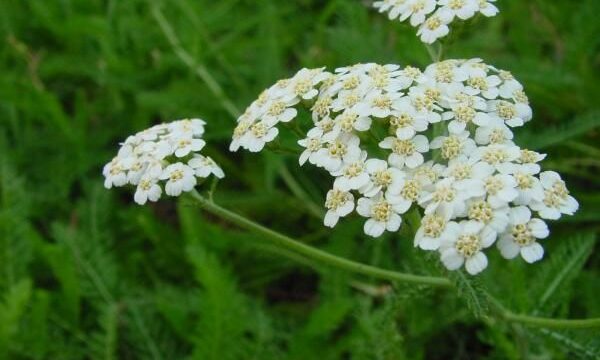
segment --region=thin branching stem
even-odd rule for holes
[[[427,285],[442,288],[453,288],[453,284],[449,279],[442,277],[425,276],[399,272],[380,268],[346,259],[312,247],[263,226],[249,219],[222,207],[201,195],[196,190],[190,193],[203,209],[240,227],[264,236],[263,239],[294,253],[301,255],[324,265],[388,281]],[[516,314],[505,308],[499,301],[488,294],[492,304],[496,306],[498,318],[510,322],[520,323],[524,325],[547,328],[578,329],[600,327],[600,318],[580,319],[558,319]]]
[[[219,206],[205,198],[197,192],[193,191],[192,195],[206,211],[229,221],[241,227],[259,234],[263,235],[265,240],[290,250],[326,265],[356,273],[386,280],[428,285],[440,287],[451,287],[452,283],[448,279],[440,277],[423,276],[398,272],[379,268],[342,258],[304,244],[284,235],[263,226],[253,221]]]
[[[224,90],[204,65],[196,61],[181,45],[180,41],[172,27],[158,7],[157,5],[152,5],[152,14],[169,43],[173,49],[174,52],[184,64],[194,71],[197,76],[203,81],[214,96],[218,99],[225,110],[235,119],[239,116],[240,112],[239,110],[230,98],[228,98]]]

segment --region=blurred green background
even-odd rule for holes
[[[104,190],[100,167],[111,159],[124,137],[158,122],[195,116],[207,119],[208,153],[222,165],[228,176],[218,187],[215,200],[268,226],[330,252],[382,267],[417,273],[447,276],[436,259],[413,249],[409,235],[402,233],[371,240],[362,235],[360,218],[345,219],[333,230],[325,229],[309,204],[321,204],[330,184],[320,171],[307,168],[299,171],[295,157],[282,154],[228,154],[227,147],[234,124],[232,113],[247,106],[263,88],[303,67],[336,66],[372,61],[425,67],[430,58],[410,26],[391,21],[367,7],[369,1],[197,0],[148,1],[140,0],[0,0],[0,310],[0,359],[567,359],[600,357],[600,335],[592,330],[559,331],[506,323],[491,315],[484,293],[490,292],[516,313],[575,318],[600,316],[600,284],[596,234],[600,229],[600,133],[600,29],[598,0],[502,0],[497,3],[502,12],[494,19],[478,18],[456,27],[445,41],[445,58],[478,58],[512,72],[524,84],[534,109],[534,121],[518,131],[520,144],[549,153],[544,168],[560,171],[582,207],[577,215],[552,224],[544,261],[527,267],[521,259],[507,262],[492,254],[489,268],[477,280],[459,273],[452,276],[460,292],[383,282],[325,268],[270,246],[254,236],[203,213],[188,199],[168,199],[144,208],[133,204],[131,189]]]

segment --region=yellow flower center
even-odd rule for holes
[[[500,117],[505,120],[509,120],[513,119],[516,115],[517,113],[515,108],[514,105],[506,101],[500,101],[497,105],[497,112]]]
[[[328,146],[329,155],[335,158],[342,158],[347,152],[347,145],[339,141],[335,141]]]
[[[457,137],[452,135],[443,140],[441,148],[441,154],[443,158],[447,160],[455,158],[461,153],[462,149],[462,141]]]
[[[267,133],[268,130],[265,124],[261,123],[256,123],[252,125],[250,130],[255,137],[260,138],[264,137]]]
[[[442,233],[446,225],[445,219],[441,216],[434,214],[426,215],[422,220],[422,225],[424,232],[425,236],[435,238],[439,237]]]
[[[467,164],[460,164],[455,166],[451,172],[452,177],[453,177],[457,180],[462,180],[466,179],[470,177],[472,173],[472,169],[471,165]]]
[[[526,224],[519,224],[514,226],[513,227],[511,233],[513,237],[515,243],[521,246],[526,246],[531,244],[535,241],[535,237],[531,233],[529,229]]]
[[[492,149],[487,149],[484,153],[482,157],[482,160],[489,164],[494,165],[498,164],[505,161],[508,157],[508,156],[504,150],[502,149],[494,148],[490,148]]]
[[[394,141],[392,147],[393,152],[397,154],[406,156],[411,155],[416,151],[416,149],[414,143],[410,140],[406,140],[394,139]]]
[[[362,162],[355,162],[350,165],[345,169],[344,173],[346,177],[356,177],[362,173],[364,168],[364,166]]]
[[[282,114],[285,110],[286,108],[285,104],[281,101],[276,101],[271,104],[271,105],[266,113],[270,116],[278,116]]]
[[[474,119],[476,115],[476,110],[471,107],[463,105],[461,105],[456,108],[454,112],[456,117],[458,121],[465,123],[469,123]]]
[[[472,78],[471,78],[467,81],[469,85],[473,88],[483,91],[489,90],[488,89],[488,87],[486,79],[482,77],[474,77]]]
[[[373,180],[376,185],[386,187],[390,185],[392,181],[392,176],[390,171],[388,170],[382,170],[376,172],[373,177],[374,178]]]
[[[471,234],[464,234],[466,235],[461,235],[455,245],[456,250],[465,257],[469,258],[475,255],[481,248],[481,244],[478,236]]]
[[[387,222],[390,217],[392,213],[392,205],[390,204],[386,201],[383,200],[373,205],[371,209],[373,219],[380,222]]]
[[[350,194],[336,189],[334,189],[330,194],[327,199],[325,204],[326,208],[334,210],[337,209],[344,204],[350,200]]]
[[[421,184],[416,180],[412,179],[407,181],[406,181],[400,193],[401,196],[406,199],[411,201],[415,201],[418,199],[421,189]]]
[[[178,181],[184,178],[184,174],[182,170],[174,170],[170,175],[170,180],[173,181]]]
[[[493,211],[491,207],[487,202],[483,201],[476,201],[470,205],[468,211],[468,215],[471,220],[476,220],[482,222],[486,224],[492,220],[493,216]]]
[[[456,193],[455,190],[450,187],[445,186],[438,189],[434,192],[433,198],[434,202],[452,202],[455,198]]]

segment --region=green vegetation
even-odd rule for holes
[[[425,66],[431,59],[410,26],[390,22],[360,1],[126,0],[3,0],[0,4],[0,294],[0,359],[474,359],[547,359],[600,358],[599,328],[566,329],[546,318],[600,318],[600,256],[595,252],[600,224],[600,109],[597,97],[600,92],[600,3],[596,0],[498,0],[501,13],[494,19],[475,19],[456,28],[444,42],[444,58],[478,58],[512,72],[524,84],[534,110],[534,120],[518,131],[519,143],[550,154],[544,168],[560,171],[582,206],[576,216],[551,223],[544,261],[529,266],[520,259],[507,263],[492,250],[489,268],[476,279],[464,273],[448,274],[435,258],[414,249],[407,232],[372,240],[363,235],[361,218],[344,219],[334,230],[323,228],[320,211],[328,185],[319,169],[298,168],[295,154],[230,154],[227,150],[236,115],[265,87],[302,67],[337,66],[370,61]],[[332,254],[393,271],[450,279],[453,289],[383,280],[375,274],[348,272],[330,267],[266,241],[263,234],[248,232],[234,223],[202,210],[192,196],[141,207],[134,204],[128,190],[106,191],[102,185],[101,167],[113,157],[120,140],[155,123],[193,116],[207,119],[207,153],[222,165],[227,175],[214,192],[215,202],[272,229]],[[293,145],[291,136],[281,141]]]

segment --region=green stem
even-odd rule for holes
[[[197,62],[181,45],[180,41],[172,27],[158,7],[157,5],[152,5],[152,13],[160,28],[179,59],[187,66],[202,80],[213,95],[218,99],[225,110],[235,119],[239,116],[240,112],[230,98],[228,98],[224,90],[203,64]]]
[[[426,49],[433,63],[438,62],[441,60],[443,52],[443,48],[441,43],[440,42],[436,42],[436,43],[429,45],[431,44],[425,44]]]
[[[310,214],[317,218],[322,219],[325,215],[324,211],[315,202],[310,199],[308,195],[283,163],[280,167],[279,173],[283,181],[298,200],[302,201],[303,206],[308,210]]]
[[[503,314],[503,318],[507,321],[520,323],[525,325],[529,325],[539,327],[548,328],[571,329],[578,329],[600,327],[600,318],[580,319],[560,319],[536,317],[525,315],[515,314],[508,311]]]
[[[328,266],[389,281],[402,282],[427,285],[443,288],[453,288],[452,282],[446,278],[416,275],[387,270],[342,258],[304,244],[284,235],[274,231],[240,215],[223,208],[200,195],[196,190],[190,193],[193,198],[197,200],[203,209],[242,228],[264,235],[264,239],[289,251],[299,254]],[[497,308],[497,317],[506,321],[532,326],[547,328],[578,329],[600,327],[600,318],[580,319],[557,319],[537,317],[526,315],[516,314],[506,309],[499,301],[488,294],[492,304]]]
[[[452,287],[452,283],[447,279],[439,277],[422,276],[397,272],[383,269],[342,258],[304,244],[290,238],[265,227],[215,204],[203,197],[198,192],[194,191],[192,195],[206,211],[229,221],[241,227],[255,232],[265,236],[265,239],[271,242],[329,266],[353,272],[386,280],[422,284],[440,287]]]

